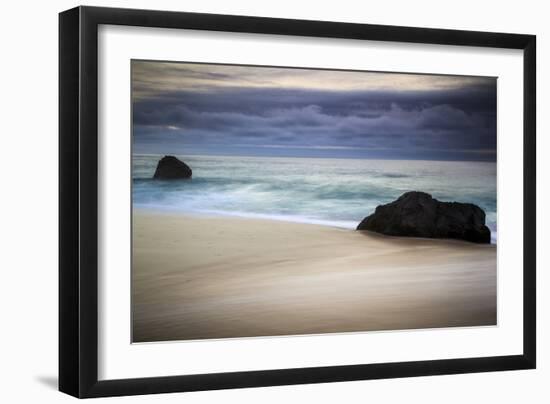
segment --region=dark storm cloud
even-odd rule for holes
[[[405,89],[318,90],[307,88],[238,87],[227,85],[194,90],[188,86],[183,90],[159,91],[135,99],[133,107],[134,139],[136,147],[141,153],[150,149],[156,152],[191,150],[234,153],[247,149],[256,154],[261,149],[265,153],[273,152],[305,155],[331,152],[334,156],[345,157],[454,159],[471,160],[494,160],[496,156],[496,79],[479,79],[449,88]],[[191,72],[189,77],[200,75],[201,79],[230,80],[232,76],[215,72]]]

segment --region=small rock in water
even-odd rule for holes
[[[363,219],[356,230],[368,230],[392,236],[459,239],[477,243],[491,243],[491,234],[489,229],[485,224],[485,212],[475,204],[452,202],[441,202],[426,193],[413,191],[405,193],[396,200],[388,204],[378,206],[373,214]]]
[[[192,171],[190,167],[186,164],[180,160],[173,156],[164,156],[158,163],[155,173],[153,178],[158,179],[188,179],[192,177]]]

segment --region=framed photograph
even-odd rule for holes
[[[525,369],[536,368],[535,161],[536,36],[526,35],[175,12],[79,7],[59,14],[60,149],[59,390],[81,398]]]

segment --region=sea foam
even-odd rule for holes
[[[150,155],[134,155],[133,160],[133,207],[138,208],[245,217],[315,224],[352,229],[366,216],[372,213],[378,205],[391,202],[405,192],[415,190],[427,192],[441,201],[471,202],[479,206],[486,212],[487,224],[491,230],[493,244],[497,239],[496,214],[496,164],[484,162],[457,162],[378,160],[290,158],[269,158],[213,156],[177,156],[193,168],[193,179],[182,181],[161,181],[151,179],[160,156]]]

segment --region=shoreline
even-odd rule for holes
[[[308,224],[318,226],[323,226],[343,229],[354,230],[359,222],[351,221],[335,221],[319,219],[319,220],[299,216],[287,215],[273,215],[257,213],[233,212],[211,211],[182,211],[177,209],[163,208],[149,208],[139,207],[133,209],[134,213],[141,214],[151,214],[170,215],[188,217],[219,218],[237,218],[255,220],[260,220],[302,224]]]
[[[469,326],[496,325],[496,246],[491,244],[482,245],[456,240],[395,237],[322,225],[240,217],[177,213],[138,208],[133,211],[133,276],[132,280],[133,342],[143,342],[219,338],[293,335]]]
[[[181,217],[194,217],[216,219],[233,218],[249,220],[273,221],[294,224],[300,224],[356,231],[356,228],[360,221],[333,221],[318,219],[320,220],[305,218],[302,221],[300,216],[282,215],[274,215],[249,213],[211,212],[185,212],[175,209],[132,207],[133,215],[156,215],[154,214]],[[435,241],[443,241],[473,244],[469,242],[456,239],[446,239],[413,237],[405,237],[391,236],[367,230],[361,230],[360,232],[367,233],[375,237],[379,236],[394,239],[411,239]],[[497,244],[492,237],[490,245],[496,248]],[[336,223],[349,223],[349,225],[339,225]],[[497,232],[490,231],[492,235]]]

